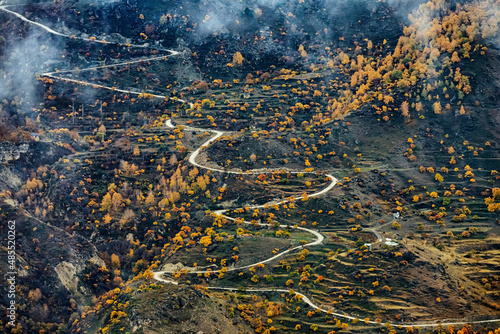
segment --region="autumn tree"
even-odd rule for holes
[[[118,255],[114,254],[112,254],[111,257],[111,266],[116,269],[119,269],[120,267],[120,260]]]
[[[114,192],[112,198],[113,209],[116,211],[118,211],[123,201],[123,198],[121,194],[117,192]]]
[[[139,156],[141,152],[140,153],[140,148],[136,145],[135,147],[134,145],[133,151],[133,155],[135,156]]]
[[[149,205],[153,205],[155,201],[155,199],[154,195],[152,191],[149,191],[148,195],[145,201],[146,204]]]
[[[303,58],[307,58],[308,55],[304,48],[305,47],[301,44],[300,44],[298,49],[298,53],[299,52],[301,57]]]
[[[28,299],[32,301],[36,302],[42,298],[42,294],[40,289],[38,288],[34,289],[36,290],[30,290],[28,295]]]
[[[112,198],[109,192],[104,195],[101,203],[101,207],[100,210],[103,211],[108,211],[112,206],[113,205]]]
[[[101,124],[101,126],[99,127],[97,131],[97,135],[101,137],[101,140],[104,140],[104,137],[106,133],[106,129],[104,125],[105,124]]]
[[[105,224],[109,224],[112,220],[112,218],[109,214],[108,212],[103,218],[103,220]]]
[[[441,105],[439,101],[438,101],[433,104],[433,110],[435,114],[440,114],[442,110],[442,109]]]
[[[401,106],[400,111],[401,109],[401,113],[405,118],[409,118],[410,117],[409,110],[409,103],[406,101],[404,101]]]
[[[232,64],[236,66],[241,66],[244,60],[244,59],[241,53],[240,52],[236,52],[233,56],[233,60]]]
[[[169,164],[172,165],[176,165],[178,161],[176,156],[177,155],[173,154],[172,155],[169,159]]]
[[[206,81],[201,81],[199,82],[195,85],[195,87],[196,89],[202,91],[207,91],[208,89],[208,85]]]

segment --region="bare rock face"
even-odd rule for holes
[[[184,265],[180,262],[176,264],[170,263],[168,263],[163,266],[162,270],[167,271],[167,272],[178,271],[184,268]]]
[[[96,254],[94,254],[89,260],[98,265],[101,267],[106,267],[106,265],[104,261]]]
[[[76,270],[75,266],[71,263],[64,261],[60,263],[55,267],[55,270],[61,282],[67,289],[72,291],[76,291],[77,288],[78,278],[76,275]]]
[[[18,145],[14,144],[10,142],[4,142],[0,143],[0,163],[3,163],[18,160],[21,156],[21,154],[28,152],[29,147],[29,143],[22,143]]]
[[[22,186],[24,182],[22,180],[17,174],[7,167],[5,166],[0,165],[0,181],[1,179],[0,184],[4,183],[7,187],[5,188],[12,188],[16,189]]]
[[[84,258],[76,258],[73,263],[65,261],[60,262],[54,269],[62,285],[66,287],[70,291],[77,291],[79,280],[78,276],[84,268],[85,260]],[[105,267],[105,264],[103,260],[95,254],[92,258],[88,259],[100,266]]]

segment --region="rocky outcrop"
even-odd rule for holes
[[[55,267],[55,272],[56,272],[61,282],[67,289],[72,291],[76,291],[78,282],[78,277],[75,275],[77,274],[75,266],[71,263],[64,261],[60,263]]]
[[[164,271],[170,272],[174,271],[178,271],[182,269],[191,269],[189,268],[184,266],[183,264],[179,262],[179,263],[176,264],[170,263],[165,264],[162,269]]]
[[[27,153],[29,148],[29,144],[27,143],[22,143],[17,145],[13,143],[9,142],[4,142],[0,143],[0,163],[3,163],[18,160],[21,156],[21,154],[26,153]]]
[[[22,186],[24,182],[23,181],[16,173],[17,172],[13,171],[6,166],[0,165],[0,185],[5,185],[5,189],[10,189],[8,188],[16,189]]]
[[[85,267],[86,259],[82,258],[76,257],[71,262],[63,261],[58,264],[54,269],[62,285],[67,289],[71,291],[77,291],[79,280],[78,276]],[[89,260],[101,267],[106,267],[104,261],[95,253]],[[85,293],[86,289],[79,289]]]

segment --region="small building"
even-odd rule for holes
[[[392,241],[392,239],[388,238],[386,238],[385,245],[393,247],[398,245],[398,242]]]

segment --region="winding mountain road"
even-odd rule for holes
[[[14,15],[21,20],[27,22],[31,24],[39,27],[54,35],[60,36],[62,37],[75,39],[80,40],[87,42],[100,43],[121,46],[125,46],[124,44],[120,43],[113,42],[107,41],[103,39],[99,40],[92,38],[79,37],[75,35],[69,35],[55,30],[39,22],[33,21],[18,13],[14,11],[7,9],[7,6],[3,5],[4,6],[0,6],[0,10]],[[172,50],[159,48],[155,46],[151,46],[150,44],[146,43],[141,45],[133,44],[127,44],[126,47],[141,48],[150,48],[155,50],[164,51],[170,51],[174,55],[178,53],[178,52]]]
[[[434,327],[438,325],[446,326],[450,325],[500,323],[500,319],[490,319],[488,320],[467,321],[459,320],[444,320],[425,323],[390,323],[392,326],[405,328],[412,327]],[[201,149],[212,144],[226,133],[221,131],[184,127],[184,128],[201,131],[209,131],[215,134],[189,156],[189,162],[198,167],[217,172],[236,174],[243,174],[243,171],[228,171],[213,167],[203,166],[195,161]],[[48,77],[84,85],[89,85],[98,88],[138,95],[143,92],[130,91],[91,83],[62,77],[55,74],[62,74],[95,69],[95,66],[87,69],[79,69],[56,72],[49,72],[40,74],[40,76]],[[295,228],[312,234],[316,237],[315,241],[302,245],[291,248],[265,260],[254,264],[242,267],[230,269],[227,271],[238,270],[251,267],[261,263],[267,263],[293,251],[299,249],[309,246],[313,246],[321,244],[325,238],[318,232],[311,229],[300,227]],[[54,30],[38,22],[33,21],[18,13],[7,9],[6,6],[0,6],[0,10],[11,14],[24,21],[39,27],[52,34],[68,38],[76,38],[88,42],[98,42],[118,45],[122,44],[103,41],[98,41],[87,38],[82,38],[68,35]],[[297,295],[301,296],[303,302],[315,309],[319,309],[324,313],[329,313],[338,317],[350,320],[356,319],[356,317],[343,313],[333,312],[320,307],[312,302],[306,295],[296,292]],[[331,180],[330,184],[323,189],[308,196],[313,197],[323,195],[332,189],[337,184],[337,179],[329,174],[324,175]],[[152,60],[159,60],[165,56],[156,56],[150,58],[101,66],[99,68],[122,66],[138,62]],[[154,272],[154,279],[161,282],[171,284],[178,285],[178,282],[164,278],[164,274],[171,272],[164,271]],[[246,289],[245,292],[277,292],[288,293],[289,290],[274,288],[258,288],[256,289]],[[240,291],[235,288],[210,286],[206,289],[216,290],[235,291]],[[379,242],[383,241],[383,237],[374,228],[368,229],[376,235]],[[223,214],[224,210],[219,210],[214,213],[221,215],[230,220],[236,219]],[[273,172],[270,170],[254,170],[249,172],[251,174],[265,172]],[[144,48],[151,47],[145,43],[144,45],[130,45],[130,47]],[[165,49],[173,55],[179,55],[178,51]],[[165,99],[168,97],[161,95],[152,95],[157,98]],[[287,203],[287,199],[283,201],[273,202],[267,204]],[[194,270],[189,273],[205,273],[209,271],[198,271]],[[365,321],[369,324],[382,324],[381,323],[373,321]],[[251,206],[251,208],[260,208],[266,205],[259,205]],[[174,127],[170,119],[166,126]],[[178,99],[179,102],[188,103],[184,100]],[[258,224],[264,226],[270,226],[267,224]],[[291,173],[298,173],[300,172],[288,171]],[[252,223],[245,221],[246,225]],[[285,224],[280,226],[287,227]]]
[[[234,271],[249,268],[259,264],[262,264],[270,262],[298,249],[302,249],[305,247],[318,245],[322,243],[325,236],[314,230],[302,227],[295,227],[283,224],[279,226],[285,228],[291,227],[290,228],[307,232],[315,236],[316,240],[306,244],[293,247],[277,254],[265,260],[241,267],[231,268],[227,271]],[[189,158],[189,162],[197,167],[220,173],[242,174],[242,171],[224,170],[218,168],[203,166],[196,161],[196,158],[202,149],[215,142],[217,139],[226,134],[226,132],[196,128],[184,126],[184,129],[187,129],[195,131],[209,131],[215,134],[194,151],[191,154]],[[327,187],[308,196],[312,197],[319,196],[328,192],[336,185],[337,179],[329,174],[324,175],[331,181]],[[245,208],[254,209],[263,208],[267,205],[282,204],[289,202],[289,200],[282,200],[280,201],[273,201],[259,205],[245,206]],[[229,220],[235,221],[237,219],[223,214],[227,210],[218,210],[213,213],[220,215]],[[201,273],[214,272],[213,270],[198,270],[188,269],[188,272],[195,274]],[[177,270],[172,270],[170,271],[165,271],[155,272],[155,278],[162,277],[157,274],[173,273]],[[166,122],[167,127],[176,128],[171,119]],[[262,169],[257,171],[252,171],[245,173],[248,174],[262,173]],[[269,224],[257,223],[257,225],[262,226],[269,227]],[[247,221],[243,221],[244,224],[254,224],[254,223]],[[288,171],[291,173],[296,174],[302,172]],[[297,200],[302,198],[305,196],[301,196],[295,199]],[[263,172],[271,172],[271,170],[267,170]]]

